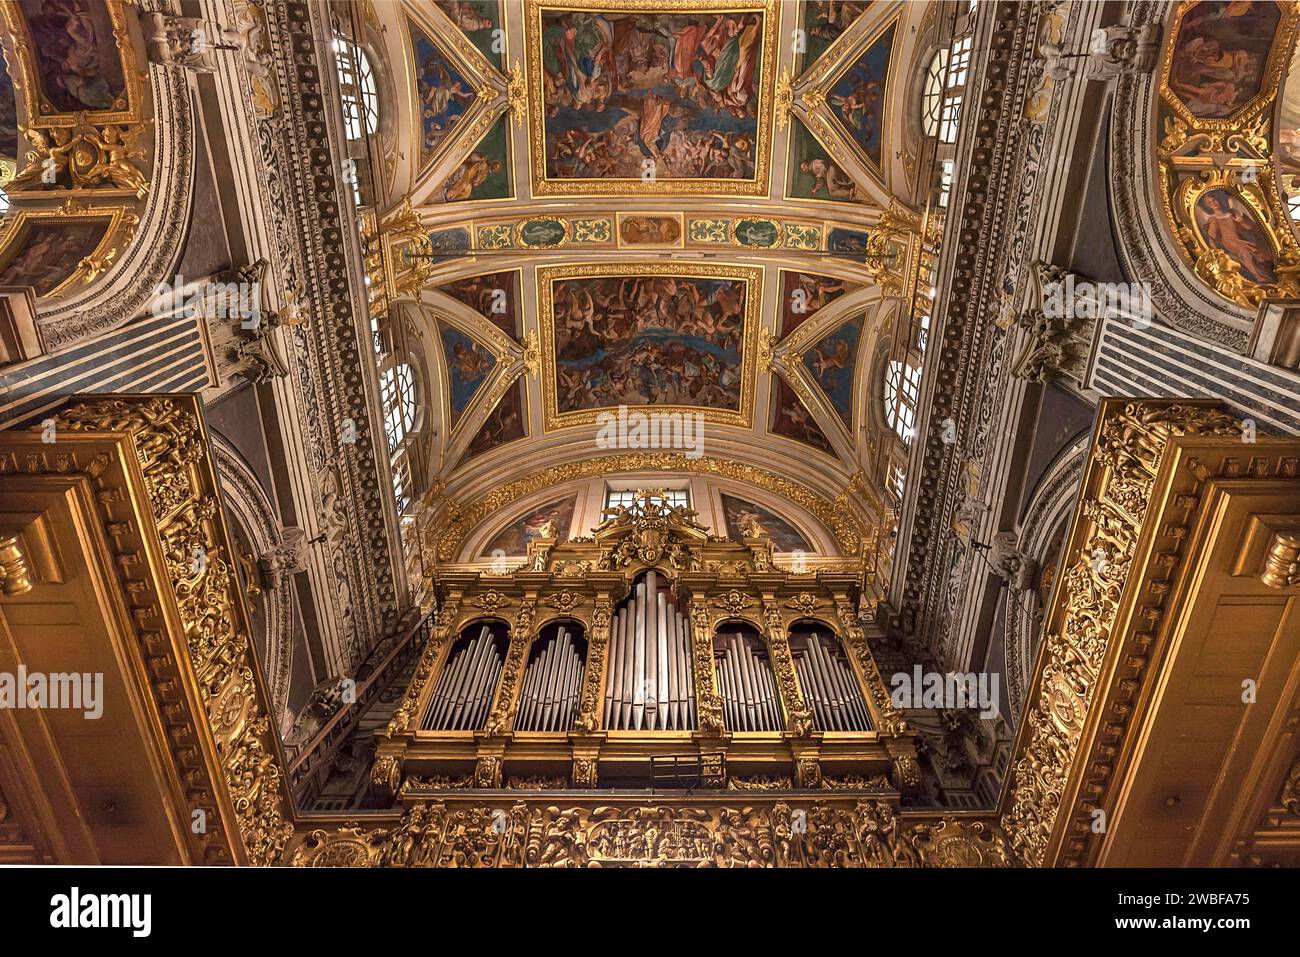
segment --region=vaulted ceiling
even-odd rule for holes
[[[392,312],[421,383],[425,471],[438,493],[480,491],[524,473],[609,454],[600,429],[618,409],[702,414],[705,458],[761,467],[831,498],[849,484],[880,489],[897,439],[880,414],[881,365],[913,317],[923,240],[936,224],[925,204],[933,186],[919,131],[921,83],[937,40],[937,4],[893,2],[779,2],[775,0],[606,0],[599,2],[446,0],[357,6],[345,30],[358,39],[378,79],[379,121],[367,145],[371,192],[387,256]]]

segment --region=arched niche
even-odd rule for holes
[[[513,728],[520,732],[567,733],[573,726],[580,710],[588,647],[585,628],[578,620],[563,616],[553,618],[542,625],[530,646],[521,684]]]

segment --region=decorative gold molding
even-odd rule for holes
[[[1063,554],[1070,557],[1044,629],[1044,649],[1019,736],[1002,823],[1017,853],[1030,865],[1081,860],[1095,831],[1092,824],[1103,800],[1143,676],[1181,557],[1187,518],[1200,502],[1197,494],[1171,491],[1162,464],[1172,443],[1184,437],[1217,439],[1221,443],[1214,455],[1235,472],[1231,451],[1241,447],[1242,423],[1212,402],[1106,400],[1100,409],[1081,499]],[[1208,478],[1199,453],[1187,462],[1192,474]],[[1122,658],[1125,663],[1118,679],[1103,663]],[[1267,480],[1270,472],[1261,457],[1259,477]]]
[[[845,554],[856,555],[871,532],[845,500],[827,501],[809,490],[805,485],[763,469],[729,460],[706,457],[692,458],[677,452],[653,453],[628,453],[568,463],[543,469],[497,487],[463,506],[449,502],[434,524],[433,536],[439,561],[452,562],[466,536],[490,516],[510,507],[512,503],[533,492],[571,480],[624,472],[658,471],[716,475],[755,486],[782,496],[811,513],[832,530]]]
[[[192,859],[204,863],[276,864],[292,833],[292,817],[265,699],[258,685],[246,609],[232,564],[234,558],[196,397],[107,396],[71,402],[54,411],[57,440],[47,444],[37,431],[1,433],[0,477],[21,480],[49,477],[86,479],[95,491],[95,507],[116,560],[109,568],[130,600],[131,622],[158,727],[151,729],[164,755],[174,763],[177,802],[188,825],[191,812],[203,811],[208,826],[179,839],[191,845]]]

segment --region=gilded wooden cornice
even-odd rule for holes
[[[338,623],[342,655],[354,663],[396,624],[407,596],[399,550],[399,542],[370,339],[366,297],[362,285],[364,260],[349,223],[353,191],[346,181],[345,148],[329,96],[322,96],[322,77],[334,74],[326,59],[333,38],[323,7],[298,0],[268,0],[257,9],[265,17],[270,70],[277,79],[281,102],[277,113],[247,110],[269,235],[270,256],[280,288],[297,292],[302,320],[288,331],[289,383],[296,397],[305,465],[314,478],[308,495],[318,515],[336,516],[342,527],[327,541],[328,564],[340,581],[330,613]],[[386,234],[390,240],[414,241],[412,221],[398,212]]]
[[[1011,371],[1003,322],[1018,309],[1031,274],[1025,259],[1033,256],[1031,237],[1049,197],[1043,196],[1052,166],[1047,155],[1060,121],[1063,83],[1050,89],[1031,118],[1027,112],[1029,99],[1040,92],[1044,63],[1034,55],[1045,17],[1060,7],[1067,22],[1085,15],[1081,5],[1017,4],[1005,8],[983,3],[978,10],[977,44],[961,117],[957,148],[971,153],[959,161],[938,266],[936,318],[928,350],[936,360],[926,373],[924,419],[919,424],[910,469],[926,481],[909,484],[894,569],[890,595],[904,630],[913,634],[917,643],[943,655],[952,615],[947,603],[951,580],[960,574],[965,547],[952,530],[954,517],[967,498],[964,459],[982,460],[998,438],[992,431]],[[1004,51],[996,56],[980,54],[979,49]]]
[[[1106,400],[1101,406],[1078,508],[1062,554],[1067,556],[1061,584],[1044,624],[1044,646],[1016,746],[1002,822],[1013,848],[1028,865],[1085,863],[1106,831],[1093,823],[1114,809],[1112,786],[1138,702],[1161,676],[1153,658],[1171,668],[1161,642],[1167,624],[1179,615],[1177,603],[1196,598],[1177,589],[1193,528],[1212,485],[1227,482],[1241,495],[1254,483],[1267,490],[1293,485],[1298,471],[1294,442],[1261,438],[1254,444],[1243,443],[1243,424],[1212,401],[1170,400]],[[1268,562],[1257,560],[1252,572],[1267,586]]]
[[[44,430],[0,433],[0,476],[78,478],[90,482],[104,535],[117,557],[110,571],[129,602],[142,675],[147,675],[156,722],[152,733],[169,754],[183,818],[202,810],[207,827],[185,831],[194,863],[268,864],[277,861],[293,830],[276,737],[258,680],[247,615],[233,565],[234,557],[197,400],[195,396],[131,396],[74,400],[54,411],[54,442]]]

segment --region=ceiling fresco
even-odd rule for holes
[[[0,209],[0,282],[33,287],[39,300],[75,295],[119,265],[151,208],[161,208],[148,197],[156,142],[150,114],[153,104],[145,84],[150,74],[142,69],[131,41],[127,8],[121,0],[15,0],[0,5],[0,49],[0,181],[6,201]]]
[[[807,0],[802,9],[801,26],[804,32],[806,50],[801,63],[805,69],[813,65],[820,57],[865,11],[871,0]]]
[[[45,0],[20,0],[36,62],[39,96],[52,112],[125,110],[127,95],[126,75],[115,37],[116,27],[110,6],[92,0],[70,0],[60,3],[50,3]]]
[[[834,114],[875,167],[879,170],[882,160],[885,92],[895,35],[896,25],[891,23],[861,56],[832,85],[826,99]]]
[[[752,523],[757,521],[771,538],[776,549],[783,552],[813,551],[813,547],[802,532],[785,519],[766,508],[733,495],[721,493],[727,535],[738,542],[746,536],[746,530],[752,528]]]
[[[818,385],[831,402],[847,429],[851,429],[853,424],[854,377],[857,364],[858,350],[864,323],[864,317],[858,316],[842,325],[816,343],[803,357],[804,364]]]
[[[411,21],[409,27],[412,51],[416,72],[416,89],[419,100],[419,148],[420,166],[426,166],[432,159],[438,146],[464,116],[477,97],[475,92],[463,74],[455,67],[428,33]]]
[[[799,271],[783,271],[780,280],[780,338],[788,337],[807,320],[846,293],[861,288],[860,284],[833,277]]]
[[[513,270],[466,277],[440,286],[439,290],[467,305],[479,315],[495,325],[505,334],[516,340],[521,339],[520,281],[519,270]]]
[[[1230,116],[1261,92],[1273,37],[1281,18],[1281,11],[1273,0],[1255,0],[1251,2],[1215,2],[1202,2],[1192,7],[1182,19],[1175,41],[1175,68],[1169,77],[1169,87],[1192,114],[1203,118],[1220,119]]]
[[[489,349],[445,321],[437,320],[448,370],[451,427],[455,428],[463,412],[497,364]]]
[[[624,13],[614,5],[554,4],[528,0],[527,36],[534,189],[538,195],[618,192],[763,194],[766,190],[776,10],[775,3],[696,3],[628,4]]]
[[[760,271],[749,267],[631,265],[590,265],[539,269],[547,427],[594,418],[594,410],[630,406],[652,406],[669,411],[700,411],[713,420],[748,425],[753,393],[744,384],[752,378]]]
[[[872,396],[868,358],[887,346],[915,258],[895,223],[920,223],[913,121],[901,113],[895,77],[929,57],[936,23],[926,4],[750,0],[524,0],[375,5],[376,57],[402,65],[410,103],[395,121],[419,142],[394,167],[389,207],[408,200],[422,218],[435,262],[420,305],[435,369],[442,448],[434,466],[443,483],[478,485],[528,455],[551,463],[597,454],[594,438],[600,413],[619,409],[700,413],[713,447],[777,471],[802,470],[831,489],[870,469],[875,441],[859,442],[854,431],[878,419],[863,413]],[[877,224],[889,222],[888,242],[871,243]]]

